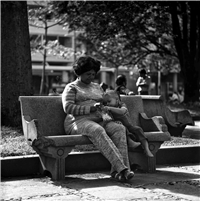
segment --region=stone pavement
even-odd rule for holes
[[[152,174],[148,174],[137,172],[136,171],[135,176],[130,182],[124,183],[116,181],[110,178],[109,172],[94,173],[82,174],[66,175],[65,181],[53,182],[49,177],[37,178],[11,178],[2,180],[1,185],[1,201],[21,200],[24,201],[89,201],[139,201],[147,200],[151,201],[155,200],[160,201],[173,201],[177,200],[184,201],[200,201],[200,168],[199,164],[188,164],[190,165],[174,166],[165,167],[167,166],[158,167],[156,173]]]
[[[200,201],[200,168],[199,164],[190,164],[186,165],[165,167],[167,166],[157,167],[157,172],[153,174],[147,174],[135,171],[135,176],[130,182],[126,183],[118,182],[110,178],[109,172],[81,174],[66,175],[65,181],[55,182],[48,177],[38,178],[15,178],[3,179],[1,182],[0,201],[56,201],[131,201],[142,201],[146,200],[151,201],[176,201],[174,200],[183,201]],[[195,139],[200,139],[200,121],[195,121],[195,126],[187,126],[183,133],[183,137],[187,137]]]

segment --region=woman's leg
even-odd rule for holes
[[[108,160],[111,164],[112,168],[113,171],[117,171],[118,173],[124,170],[129,168],[124,161],[123,155],[121,153],[107,134],[104,128],[100,125],[99,124],[92,121],[86,120],[83,120],[75,122],[74,127],[72,130],[71,134],[83,133],[84,135],[88,136],[88,137],[91,141],[99,150]]]
[[[130,167],[128,155],[127,143],[126,134],[126,130],[124,126],[120,124],[114,123],[116,122],[111,121],[105,125],[105,129],[108,135],[115,145],[121,154],[123,158],[124,163],[129,170],[130,170]]]

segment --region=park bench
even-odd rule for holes
[[[194,126],[194,122],[188,110],[184,109],[177,111],[173,111],[168,107],[163,99],[163,97],[159,95],[142,95],[143,104],[144,108],[144,111],[149,118],[156,116],[161,116],[163,117],[168,128],[168,130],[171,135],[171,136],[182,137],[182,133],[187,125],[191,125]]]
[[[64,129],[64,120],[66,115],[63,110],[61,96],[21,96],[19,97],[21,108],[22,122],[24,135],[27,142],[39,155],[43,171],[50,171],[53,180],[63,180],[65,177],[65,161],[76,145],[84,145],[91,144],[91,141],[85,136],[81,135],[66,135]],[[122,100],[126,103],[132,119],[132,124],[141,126],[144,129],[146,137],[148,138],[150,150],[151,150],[155,157],[150,158],[145,155],[141,147],[139,147],[133,150],[129,150],[130,163],[139,165],[143,171],[151,173],[156,171],[156,154],[161,145],[165,141],[170,140],[170,135],[167,130],[167,128],[162,117],[154,117],[149,119],[144,112],[141,96],[122,96]]]

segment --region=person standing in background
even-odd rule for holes
[[[137,80],[136,85],[138,88],[138,94],[141,95],[148,95],[149,93],[150,82],[150,78],[147,74],[145,69],[143,69],[139,71],[140,75]]]

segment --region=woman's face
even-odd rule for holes
[[[88,84],[90,84],[94,79],[96,75],[96,72],[93,70],[89,70],[91,71],[88,71],[80,75],[80,79],[83,83]]]

